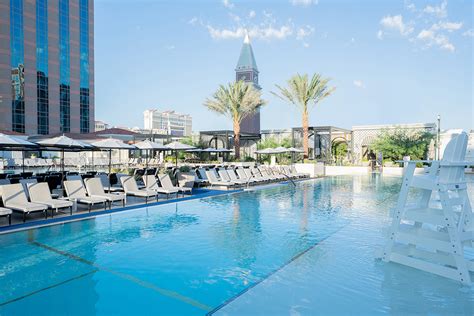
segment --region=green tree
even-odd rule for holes
[[[260,141],[257,145],[257,149],[272,148],[283,147],[287,148],[291,147],[291,139],[288,137],[283,138],[279,140],[275,137],[266,137],[265,139]]]
[[[219,87],[212,97],[205,100],[204,105],[211,111],[227,116],[232,119],[234,135],[235,158],[240,159],[240,126],[243,119],[256,112],[262,106],[266,104],[266,101],[261,98],[261,91],[256,89],[253,85],[242,81],[228,84],[227,86],[221,85]]]
[[[338,142],[340,143],[335,143],[333,146],[333,155],[336,161],[341,161],[347,156],[348,150],[348,146],[346,142]]]
[[[402,129],[396,129],[394,130],[385,130],[378,136],[370,146],[371,149],[377,152],[382,152],[384,159],[393,161],[402,160],[404,156],[410,156],[412,160],[420,160],[425,158],[428,152],[430,143],[434,136],[434,135],[428,132]]]
[[[303,75],[297,74],[290,78],[287,82],[287,87],[284,88],[278,85],[276,85],[280,93],[273,92],[271,93],[279,98],[299,108],[302,114],[303,143],[304,153],[304,158],[308,157],[309,145],[308,147],[309,123],[309,115],[310,105],[312,104],[316,105],[334,92],[335,87],[328,87],[328,83],[330,79],[321,77],[321,75],[316,73],[312,77],[311,81],[308,81],[308,74]]]

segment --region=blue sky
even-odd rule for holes
[[[469,0],[406,1],[352,0],[318,0],[245,1],[219,0],[193,1],[95,0],[95,89],[96,118],[114,125],[143,127],[143,111],[150,108],[169,109],[193,115],[193,130],[231,129],[231,121],[208,111],[201,103],[215,91],[219,84],[231,82],[235,77],[234,70],[243,40],[244,29],[249,29],[253,48],[260,73],[260,84],[268,104],[262,111],[262,129],[272,129],[300,126],[300,113],[270,94],[277,84],[283,84],[294,73],[319,73],[332,79],[331,84],[337,87],[335,93],[313,109],[310,115],[310,125],[331,125],[348,128],[354,125],[400,123],[435,122],[437,114],[441,115],[443,128],[474,129],[473,80],[473,2]]]

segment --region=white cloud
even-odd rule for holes
[[[365,88],[365,86],[363,82],[364,81],[358,80],[354,80],[353,83],[353,85],[357,87],[358,88]]]
[[[447,22],[440,22],[433,25],[432,28],[434,30],[447,30],[448,32],[452,32],[458,30],[462,28],[463,24],[462,22],[451,22],[445,21]]]
[[[443,18],[447,16],[447,0],[443,0],[439,5],[435,6],[427,5],[423,10],[423,12],[440,18]]]
[[[417,35],[417,39],[422,41],[426,46],[426,47],[437,46],[442,49],[447,50],[451,52],[455,52],[455,46],[450,42],[448,37],[442,34],[437,34],[434,30],[430,29],[428,30],[424,29]]]
[[[309,48],[310,45],[308,44],[310,43],[304,42],[303,43],[303,47],[305,48]]]
[[[198,22],[198,18],[196,17],[191,18],[188,22],[188,24],[194,25]]]
[[[254,18],[256,16],[256,12],[253,10],[251,10],[248,15],[250,19],[251,17],[251,19]]]
[[[472,29],[470,29],[466,31],[461,35],[469,37],[474,37],[474,30]]]
[[[239,16],[235,14],[229,13],[230,18],[235,22],[238,22],[236,23],[240,22],[241,19],[240,16]]]
[[[409,1],[405,1],[405,7],[408,11],[412,12],[416,12],[416,8],[415,4]]]
[[[320,0],[290,0],[290,3],[294,6],[304,6],[306,7],[312,5],[317,5],[319,1]]]
[[[279,27],[267,26],[255,26],[251,28],[247,28],[239,27],[231,29],[227,29],[225,28],[221,29],[215,28],[210,25],[207,25],[207,28],[212,38],[217,39],[235,39],[244,37],[246,30],[248,31],[250,37],[253,38],[266,40],[281,39],[285,39],[293,34],[293,30],[291,26],[287,25],[283,25]]]
[[[174,50],[175,48],[175,46],[173,45],[168,45],[164,47],[168,50]]]
[[[377,38],[380,40],[382,40],[384,36],[384,32],[381,30],[380,29],[377,33]]]
[[[235,6],[234,4],[229,1],[231,0],[222,0],[222,4],[225,5],[223,6],[229,9],[233,9]]]
[[[402,36],[404,36],[408,35],[413,32],[414,28],[410,25],[404,23],[402,15],[398,15],[392,16],[388,15],[388,16],[383,17],[380,22],[383,28],[384,28],[388,30],[395,30],[399,32]]]
[[[296,35],[296,39],[298,40],[302,40],[307,37],[313,34],[315,30],[315,28],[311,26],[307,25],[306,27],[302,27],[297,30]]]

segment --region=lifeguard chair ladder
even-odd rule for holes
[[[465,254],[465,248],[473,247],[474,235],[474,219],[465,181],[465,167],[470,163],[463,161],[465,157],[468,139],[467,133],[462,133],[457,135],[447,144],[442,161],[432,161],[431,166],[425,174],[415,175],[416,163],[426,161],[406,161],[402,185],[396,208],[393,213],[387,241],[383,250],[382,259],[387,262],[394,262],[459,281],[469,286],[474,279],[469,272],[474,272],[474,262],[472,258],[467,258]],[[407,204],[410,188],[421,189],[421,196],[415,205],[411,206]],[[439,195],[439,200],[434,200],[435,195]]]

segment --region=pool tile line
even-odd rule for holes
[[[255,282],[238,293],[226,300],[222,303],[207,313],[206,315],[209,316],[214,314],[246,293],[250,290],[269,278],[304,255],[319,245],[327,239],[341,230],[349,224],[346,224],[338,229],[333,233],[326,237],[318,241],[306,249],[292,257],[292,258],[275,269],[271,271],[264,276],[259,280]]]
[[[38,228],[71,222],[89,219],[101,216],[142,208],[163,205],[174,203],[194,200],[198,199],[211,197],[234,193],[244,192],[240,189],[238,190],[229,190],[227,191],[211,190],[201,193],[197,193],[193,195],[177,199],[172,199],[155,202],[151,202],[147,204],[137,204],[113,209],[109,210],[95,211],[91,213],[85,213],[77,214],[65,217],[58,217],[49,219],[33,221],[33,222],[17,224],[9,226],[0,227],[0,235],[3,234],[11,233],[29,229],[33,229]]]
[[[0,307],[29,297],[45,291],[71,282],[85,277],[91,275],[92,275],[99,271],[100,270],[96,269],[91,271],[71,278],[52,285],[33,291],[18,297],[0,303]]]
[[[131,275],[121,272],[105,267],[99,265],[92,261],[88,260],[76,255],[50,246],[39,242],[38,241],[30,240],[30,243],[36,246],[47,250],[66,257],[73,260],[86,264],[96,268],[95,272],[100,271],[107,272],[116,276],[122,279],[130,281],[142,287],[147,288],[167,297],[178,300],[182,302],[197,308],[206,312],[210,311],[213,308],[198,301],[174,291],[159,287],[152,283],[140,279]],[[25,297],[20,297],[19,299],[15,299],[14,301],[18,300]],[[52,288],[50,287],[45,289]],[[32,295],[36,293],[30,294]]]

